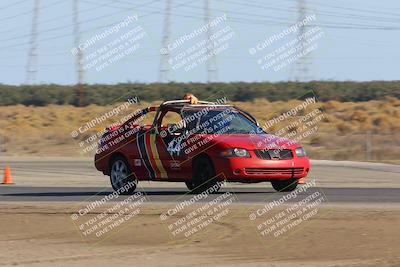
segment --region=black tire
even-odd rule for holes
[[[275,180],[271,181],[272,186],[276,191],[283,192],[289,192],[295,190],[298,184],[298,181],[299,180],[291,178],[293,179],[281,180]]]
[[[188,189],[191,191],[196,187],[193,181],[194,180],[189,180],[191,181],[186,181],[185,183]]]
[[[220,184],[217,179],[214,167],[211,161],[208,157],[202,157],[196,158],[193,162],[193,179],[185,182],[187,187],[191,192],[196,194],[201,193],[213,187],[215,189],[209,193],[214,193],[218,192],[220,188]]]
[[[134,176],[128,163],[124,157],[120,156],[116,156],[111,160],[110,165],[110,182],[113,189],[123,195],[128,195],[133,194],[135,190],[137,185],[137,181]],[[124,191],[121,189],[125,187]],[[129,181],[130,183],[129,187],[128,185]]]

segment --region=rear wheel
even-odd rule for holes
[[[295,190],[298,184],[298,181],[299,180],[291,178],[293,179],[281,180],[275,180],[271,181],[272,186],[276,191],[283,192],[289,192]]]
[[[220,185],[216,176],[214,167],[210,159],[206,157],[201,157],[194,160],[193,165],[193,179],[189,181],[185,182],[188,189],[195,193],[200,193],[205,191],[211,188],[213,188],[211,193],[215,193],[219,191]]]
[[[110,169],[110,181],[113,189],[121,194],[131,194],[136,190],[137,181],[134,177],[132,172],[125,158],[121,156],[118,156],[111,160]]]

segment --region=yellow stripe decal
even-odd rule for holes
[[[154,155],[154,161],[156,162],[157,166],[160,171],[161,175],[161,178],[168,178],[167,172],[166,172],[160,159],[159,156],[156,143],[156,134],[150,134],[150,141],[152,150]]]

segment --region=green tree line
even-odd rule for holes
[[[298,98],[307,93],[314,91],[320,101],[327,101],[334,100],[342,102],[358,102],[382,99],[389,96],[400,99],[400,81],[345,82],[325,81],[314,81],[305,83],[291,82],[267,83],[269,82],[251,83],[238,82],[228,83],[214,83],[210,84],[198,83],[170,83],[166,84],[154,83],[150,84],[134,83],[122,83],[113,85],[97,84],[83,86],[83,101],[85,105],[91,104],[106,105],[121,102],[130,97],[137,96],[142,101],[146,101],[180,99],[186,92],[190,92],[202,99],[211,99],[215,96],[227,96],[230,101],[251,101],[258,98],[264,98],[270,101],[284,101]],[[24,105],[43,106],[50,104],[79,106],[78,86],[71,86],[52,84],[47,84],[31,86],[26,85],[16,86],[0,84],[0,106],[20,104]]]

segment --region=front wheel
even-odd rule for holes
[[[191,191],[196,188],[196,187],[195,183],[191,180],[189,181],[185,181],[185,183],[188,189]]]
[[[188,189],[195,193],[201,193],[212,188],[214,189],[209,193],[214,193],[218,192],[221,186],[217,179],[214,167],[210,159],[206,157],[201,157],[194,160],[193,165],[193,179],[185,182]]]
[[[110,168],[110,181],[113,189],[122,195],[131,194],[136,190],[137,180],[133,178],[133,174],[126,160],[121,156],[117,156],[111,161]]]
[[[283,192],[289,192],[295,190],[298,184],[298,181],[299,180],[291,178],[293,179],[281,180],[275,180],[271,181],[272,186],[276,191]]]

